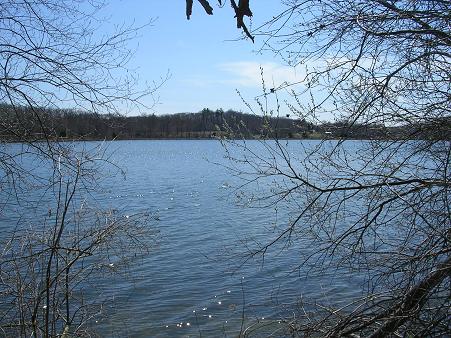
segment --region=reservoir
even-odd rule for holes
[[[79,204],[88,203],[127,217],[139,214],[147,215],[145,221],[151,235],[148,239],[144,236],[137,239],[148,246],[146,252],[113,273],[106,272],[94,278],[83,280],[83,299],[90,302],[100,301],[96,315],[89,319],[90,326],[99,336],[118,337],[201,337],[235,336],[244,331],[250,336],[256,327],[264,327],[275,336],[284,336],[283,321],[300,311],[300,300],[307,299],[334,302],[348,299],[359,292],[362,283],[356,276],[345,278],[335,276],[336,271],[321,275],[310,274],[307,267],[299,268],[300,261],[307,256],[311,249],[305,239],[298,238],[289,245],[276,245],[263,255],[252,256],[252,250],[274,237],[288,222],[292,206],[250,203],[259,194],[270,190],[271,180],[257,191],[238,175],[240,164],[229,160],[226,150],[218,140],[145,140],[141,141],[87,142],[82,145],[87,148],[104,147],[109,164],[101,167],[96,187],[80,200]],[[32,213],[35,221],[54,210],[55,199],[29,190],[25,198],[38,204]],[[22,207],[11,202],[11,207],[4,207],[0,225],[5,241]],[[295,152],[297,148],[318,141],[290,141],[290,149]],[[264,151],[257,141],[246,141],[258,151]],[[41,176],[49,175],[44,166],[38,170]],[[75,143],[74,148],[83,146]],[[111,270],[116,270],[112,263]]]

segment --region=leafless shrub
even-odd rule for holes
[[[358,141],[344,138],[333,140],[311,140],[299,143],[276,139],[271,125],[266,126],[266,139],[257,142],[231,141],[224,142],[231,160],[230,170],[243,179],[243,187],[254,187],[255,194],[248,196],[252,206],[282,206],[290,211],[290,220],[285,224],[278,224],[269,239],[246,248],[247,257],[264,256],[271,250],[294,246],[310,248],[309,253],[299,259],[299,270],[320,273],[335,271],[337,276],[358,275],[365,277],[360,297],[341,307],[330,305],[317,306],[306,316],[299,316],[287,325],[290,335],[339,337],[344,336],[445,336],[450,334],[449,308],[450,304],[450,175],[450,59],[449,2],[440,1],[286,1],[287,9],[255,31],[255,35],[266,39],[262,48],[271,50],[299,69],[306,68],[301,82],[285,84],[264,90],[257,103],[262,114],[285,116],[278,98],[280,91],[286,91],[294,99],[285,106],[289,113],[317,124],[332,117],[350,127],[357,124],[377,127],[381,131],[378,138]]]
[[[131,260],[147,251],[156,233],[151,226],[149,215],[123,215],[117,211],[104,209],[93,196],[101,176],[109,163],[104,144],[89,147],[80,143],[62,142],[47,113],[48,109],[74,108],[95,113],[118,114],[131,107],[142,108],[141,98],[154,92],[160,84],[151,88],[137,89],[137,76],[124,71],[131,54],[125,44],[137,34],[137,28],[122,26],[108,36],[99,34],[96,28],[105,23],[97,18],[103,4],[96,1],[24,1],[8,0],[0,2],[0,177],[0,220],[4,229],[1,241],[0,268],[0,330],[4,335],[25,337],[88,336],[92,334],[92,319],[102,314],[103,299],[90,285],[101,278],[129,266]]]

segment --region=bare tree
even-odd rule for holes
[[[286,105],[290,113],[316,124],[333,119],[341,121],[350,128],[358,124],[377,129],[379,138],[352,142],[347,139],[310,141],[296,144],[275,139],[260,142],[258,146],[249,142],[231,141],[225,144],[232,160],[239,164],[230,168],[243,179],[247,190],[250,185],[260,190],[251,199],[259,206],[291,206],[291,218],[287,225],[278,225],[271,239],[258,246],[249,248],[251,256],[264,255],[281,243],[292,246],[309,244],[311,254],[299,258],[300,271],[335,272],[365,276],[361,297],[341,307],[316,307],[314,312],[287,322],[291,335],[339,337],[344,336],[447,336],[451,332],[449,316],[451,259],[450,254],[450,166],[451,144],[450,86],[451,34],[449,25],[451,5],[449,1],[361,1],[357,0],[327,1],[294,0],[284,2],[288,8],[252,33],[264,41],[261,48],[273,52],[298,69],[305,68],[305,77],[298,83],[290,83],[269,89],[263,88],[263,95],[257,99],[262,114],[278,115],[282,109],[277,96],[284,90],[294,99]],[[265,127],[267,138],[275,138],[270,125]]]
[[[115,271],[147,248],[139,238],[151,238],[155,233],[148,225],[148,215],[130,215],[126,217],[117,211],[105,210],[92,199],[100,173],[109,164],[105,143],[92,147],[61,141],[47,109],[75,108],[93,113],[118,114],[131,105],[138,110],[141,96],[151,94],[159,86],[136,91],[137,77],[124,71],[131,54],[126,47],[128,41],[136,36],[137,28],[122,26],[108,36],[100,34],[97,28],[106,23],[98,18],[103,4],[95,1],[47,1],[7,0],[0,3],[0,132],[0,220],[2,227],[0,262],[0,331],[7,336],[53,337],[72,334],[87,335],[93,318],[101,313],[102,300],[84,296],[92,279]]]
[[[120,27],[110,35],[100,35],[95,29],[104,23],[96,17],[102,6],[95,1],[11,1],[0,2],[0,60],[1,64],[0,87],[0,102],[4,103],[1,110],[0,131],[2,141],[15,141],[26,142],[35,151],[55,162],[65,152],[63,143],[51,142],[60,136],[54,129],[51,120],[46,112],[47,108],[76,108],[94,113],[107,113],[118,114],[130,105],[140,108],[139,98],[152,93],[157,88],[146,88],[140,91],[136,91],[137,78],[130,72],[125,72],[127,63],[131,55],[125,44],[136,35],[137,29],[133,27]],[[19,163],[2,151],[1,164],[8,175],[3,177],[14,180],[13,176]]]

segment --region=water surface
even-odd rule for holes
[[[93,295],[100,293],[106,300],[104,314],[92,325],[101,336],[163,337],[194,336],[214,337],[223,335],[236,336],[242,327],[243,317],[247,326],[255,321],[275,323],[292,312],[299,297],[324,298],[346,298],[354,293],[356,281],[338,279],[334,280],[334,273],[320,277],[297,273],[296,268],[301,258],[308,253],[307,243],[300,242],[282,253],[278,251],[268,252],[264,261],[251,259],[242,266],[246,245],[250,239],[265,240],[271,235],[274,226],[284,224],[288,218],[283,209],[276,211],[274,207],[248,208],[240,192],[249,188],[234,189],[243,183],[224,166],[231,165],[220,142],[212,140],[179,140],[153,141],[116,141],[108,145],[109,159],[125,171],[125,177],[113,170],[101,178],[99,188],[91,197],[104,208],[117,209],[125,215],[147,213],[152,215],[150,226],[158,230],[160,234],[156,242],[150,241],[151,251],[128,268],[127,278],[117,277],[94,283]],[[2,224],[4,230],[9,212],[4,212]],[[302,141],[292,141],[295,152]],[[41,208],[47,211],[46,201],[41,200]]]

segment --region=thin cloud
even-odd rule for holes
[[[300,67],[295,68],[272,62],[261,62],[263,63],[253,62],[242,61],[238,62],[231,62],[219,64],[218,69],[226,74],[221,82],[238,86],[255,87],[261,88],[262,84],[262,78],[261,69],[263,69],[263,77],[267,87],[277,87],[286,83],[301,82],[306,72],[301,71]]]

